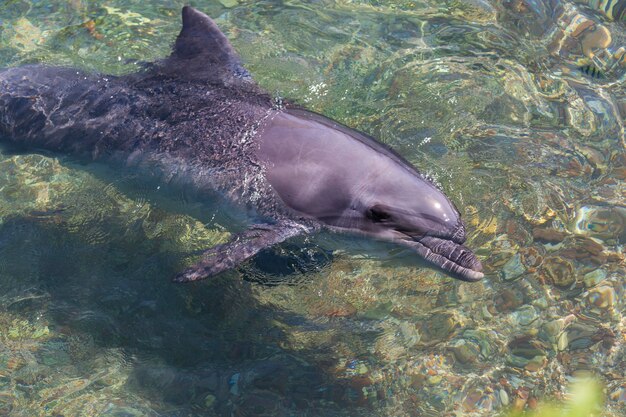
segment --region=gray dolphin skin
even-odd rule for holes
[[[228,40],[209,17],[191,7],[182,9],[183,26],[170,57],[148,65],[138,73],[118,77],[84,73],[75,69],[35,65],[0,70],[0,140],[24,151],[42,150],[68,154],[85,161],[103,161],[113,166],[128,167],[165,185],[193,189],[197,195],[212,198],[218,193],[253,215],[255,224],[225,243],[206,250],[197,263],[174,278],[179,282],[200,280],[235,267],[264,249],[298,235],[314,233],[322,229],[359,234],[405,246],[455,278],[475,282],[483,277],[482,266],[472,251],[463,245],[467,233],[458,211],[447,197],[403,158],[372,138],[327,118],[290,104],[279,103],[255,84]]]

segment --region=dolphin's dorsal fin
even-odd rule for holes
[[[166,66],[173,70],[179,76],[196,79],[205,79],[209,81],[251,81],[250,75],[242,65],[240,58],[226,37],[220,30],[213,20],[203,13],[189,6],[185,6],[182,10],[182,29],[176,40],[173,52],[166,62]]]

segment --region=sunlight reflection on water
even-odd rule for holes
[[[550,1],[421,1],[223,2],[196,1],[194,5],[214,17],[239,51],[257,82],[279,97],[287,97],[383,140],[435,179],[458,206],[468,224],[470,245],[481,257],[488,276],[479,284],[458,283],[419,263],[400,249],[354,238],[327,235],[291,242],[211,281],[178,287],[168,281],[197,251],[224,241],[238,221],[220,213],[220,206],[203,208],[184,196],[163,196],[130,177],[104,179],[91,171],[47,156],[1,154],[0,168],[0,415],[20,416],[249,415],[332,415],[489,416],[505,408],[532,406],[538,398],[560,396],[573,376],[592,370],[607,386],[606,416],[626,413],[624,326],[625,157],[623,116],[626,111],[623,68],[614,66],[599,78],[589,72],[582,37],[560,39],[575,12],[610,30],[613,50],[626,45],[624,25],[578,3]],[[179,2],[23,1],[0,7],[0,60],[3,66],[42,61],[110,73],[132,72],[143,62],[166,56],[179,28]]]

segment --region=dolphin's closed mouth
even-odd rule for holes
[[[455,277],[463,281],[474,282],[483,278],[482,265],[471,250],[463,245],[454,242],[450,240],[430,236],[426,236],[415,240],[403,240],[403,244],[417,251],[419,255],[429,262],[452,274]]]

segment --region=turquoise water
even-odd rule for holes
[[[570,381],[592,373],[606,388],[605,417],[626,415],[626,319],[624,315],[626,212],[624,116],[626,112],[625,68],[618,65],[596,76],[583,49],[584,37],[555,43],[568,25],[559,19],[559,6],[575,10],[611,33],[611,51],[626,45],[626,25],[582,4],[563,2],[472,0],[384,2],[371,1],[255,2],[224,0],[220,2],[196,1],[192,4],[214,18],[238,50],[256,81],[278,97],[286,97],[385,141],[439,183],[461,210],[469,230],[469,246],[477,250],[487,274],[481,283],[460,283],[414,261],[412,255],[395,247],[350,237],[325,234],[289,243],[215,279],[190,285],[172,285],[170,278],[193,259],[197,251],[225,240],[238,223],[217,206],[200,206],[184,195],[161,195],[135,178],[45,155],[0,153],[0,416],[493,416],[511,408],[528,410],[544,399],[563,399]],[[166,56],[180,27],[180,1],[28,1],[0,2],[0,67],[40,62],[118,74],[135,71],[142,63]]]

